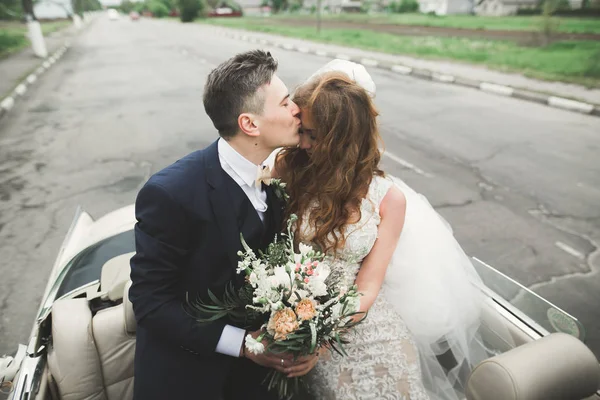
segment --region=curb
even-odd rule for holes
[[[305,54],[312,54],[323,57],[341,59],[355,62],[365,66],[389,71],[403,75],[407,75],[426,80],[472,88],[500,96],[511,97],[573,112],[600,117],[600,106],[570,99],[502,85],[491,82],[478,81],[462,77],[442,74],[430,70],[418,69],[385,61],[326,51],[315,48],[300,47],[289,43],[266,39],[260,39],[250,36],[246,32],[240,33],[217,28],[216,30],[225,37],[282,48],[286,50],[299,52]]]
[[[70,40],[65,40],[64,44],[61,46],[53,53],[44,59],[41,60],[37,68],[30,74],[19,82],[15,89],[0,102],[0,119],[6,115],[9,111],[13,109],[16,103],[26,94],[28,89],[38,81],[43,73],[50,69],[64,54],[71,46]],[[91,18],[78,30],[80,32],[89,25],[94,20]]]

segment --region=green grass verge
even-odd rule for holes
[[[429,37],[415,37],[394,35],[365,30],[333,29],[324,29],[319,36],[313,27],[291,27],[261,24],[258,19],[241,18],[239,19],[206,19],[199,22],[274,34],[395,54],[411,55],[426,58],[452,60],[481,65],[504,71],[518,72],[534,78],[578,83],[591,87],[600,87],[600,42],[590,41],[567,41],[557,42],[545,47],[525,47],[510,41],[476,40],[463,38]]]
[[[323,15],[323,20],[330,21],[336,21],[370,23],[439,27],[446,28],[457,28],[479,30],[539,31],[542,23],[542,16],[511,16],[495,17],[460,15],[437,16],[424,14],[390,14],[386,13],[370,14],[352,14],[348,13],[336,15]],[[600,18],[575,18],[553,17],[558,24],[558,31],[568,33],[591,33],[600,34]],[[317,20],[315,15],[294,13],[290,14],[272,15],[272,19],[302,19]]]
[[[539,31],[542,23],[542,16],[522,16],[490,17],[466,15],[451,15],[439,16],[423,14],[390,14],[386,13],[372,14],[348,14],[323,15],[323,21],[330,21],[359,22],[365,23],[388,24],[423,26],[430,26],[444,28],[456,28],[480,30],[495,30],[518,31]],[[558,24],[558,31],[568,33],[595,33],[600,34],[600,18],[576,18],[552,17]],[[311,15],[294,13],[288,14],[272,15],[272,19],[301,19],[316,20],[316,15]]]
[[[29,41],[26,35],[27,33],[27,27],[25,24],[16,22],[5,22],[0,22],[0,58],[2,58],[19,51],[29,46]],[[67,27],[73,23],[70,21],[66,20],[64,21],[42,22],[42,31],[44,35],[47,35]]]

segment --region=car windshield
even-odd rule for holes
[[[556,332],[561,332],[569,334],[585,342],[586,334],[584,326],[577,319],[502,273],[477,259],[473,259],[473,264],[485,285],[498,295],[524,314],[531,320],[525,321],[528,325],[537,330],[540,334]]]
[[[65,269],[66,273],[55,298],[58,298],[71,291],[100,278],[102,266],[109,260],[117,256],[127,253],[135,251],[135,246],[133,230],[129,230],[103,240],[85,249],[75,256],[69,263]]]

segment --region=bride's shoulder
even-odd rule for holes
[[[375,201],[379,204],[383,199],[389,190],[394,184],[392,179],[386,175],[374,175],[369,188],[369,197]]]

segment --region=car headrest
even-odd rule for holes
[[[137,325],[133,309],[133,305],[129,299],[129,290],[132,284],[132,281],[127,281],[123,293],[123,301],[122,306],[123,304],[125,326],[126,332],[130,334],[135,334]]]
[[[466,396],[468,400],[517,400],[580,399],[593,395],[600,386],[600,366],[595,356],[581,341],[570,335],[563,333],[554,333],[545,337],[518,347],[482,362],[473,370],[467,384]]]
[[[103,294],[102,297],[114,301],[121,299],[123,294],[123,290],[130,277],[130,259],[136,252],[125,253],[109,260],[102,266],[100,282],[100,290]]]

